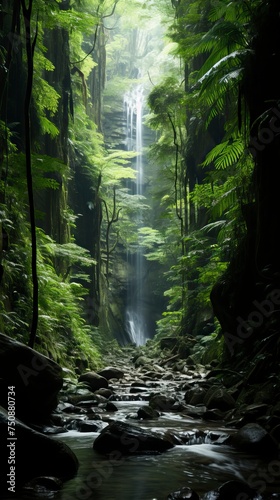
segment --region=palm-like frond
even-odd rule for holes
[[[244,140],[240,137],[234,139],[230,139],[220,143],[211,150],[202,164],[204,166],[209,166],[212,162],[217,170],[225,169],[231,166],[237,162],[241,157],[244,152]]]
[[[213,218],[217,218],[220,217],[227,211],[236,203],[237,199],[237,188],[238,187],[234,186],[226,192],[222,194],[219,198],[213,205],[211,210],[212,216]]]
[[[243,27],[237,22],[231,22],[222,20],[215,23],[213,27],[201,37],[200,41],[197,41],[193,48],[194,56],[203,53],[216,53],[219,57],[225,55],[239,47],[245,48],[247,44],[246,35]]]

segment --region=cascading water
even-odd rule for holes
[[[139,244],[134,252],[129,251],[127,256],[129,269],[134,271],[130,275],[128,282],[127,302],[126,313],[126,326],[131,342],[137,345],[144,345],[148,337],[147,327],[146,327],[144,303],[145,299],[144,294],[143,284],[145,269],[145,259],[143,254],[143,250]],[[126,113],[126,145],[128,151],[133,151],[137,152],[135,170],[136,168],[136,177],[135,186],[129,185],[130,188],[138,197],[143,196],[143,160],[142,153],[143,147],[142,126],[144,97],[142,85],[140,85],[131,91],[126,93],[124,97],[124,105]],[[138,212],[135,220],[137,229],[142,225],[142,214],[141,208]]]

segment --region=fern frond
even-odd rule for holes
[[[235,139],[230,139],[223,142],[214,147],[207,155],[205,160],[201,165],[205,167],[213,163],[217,170],[225,169],[231,166],[237,162],[240,158],[244,152],[244,144],[243,139],[240,137]]]
[[[217,218],[221,216],[223,214],[236,203],[237,197],[237,189],[235,185],[234,187],[229,190],[225,193],[213,204],[212,209],[212,214],[213,218]]]
[[[40,122],[43,134],[49,134],[52,138],[56,137],[59,133],[59,131],[58,129],[49,119],[44,116],[40,116]]]

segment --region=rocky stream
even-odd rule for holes
[[[255,402],[238,407],[236,401],[243,382],[239,373],[191,363],[191,359],[182,361],[173,356],[154,359],[132,347],[123,349],[120,357],[113,353],[106,358],[107,366],[98,372],[83,372],[75,380],[64,375],[63,386],[58,393],[58,401],[46,421],[22,423],[18,420],[15,428],[17,441],[7,440],[7,411],[2,407],[1,426],[2,455],[7,457],[7,445],[14,442],[16,451],[9,458],[15,458],[15,490],[7,488],[7,479],[11,466],[1,481],[1,499],[28,500],[47,498],[59,500],[170,500],[174,499],[213,500],[270,500],[280,498],[280,415],[277,411],[277,402]]]

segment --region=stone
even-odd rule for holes
[[[137,414],[139,419],[155,419],[159,417],[159,412],[150,406],[149,405],[145,405],[138,409]]]
[[[150,366],[148,367],[153,366],[154,360],[145,356],[139,356],[135,361],[135,365],[136,369],[137,367]]]
[[[83,433],[86,432],[98,432],[103,427],[103,423],[101,421],[91,420],[80,420],[76,419],[78,420],[73,420],[67,424],[67,429],[70,430],[76,430]]]
[[[108,366],[97,372],[97,374],[107,379],[107,380],[114,379],[122,379],[124,376],[124,372],[118,368]]]
[[[231,480],[221,485],[218,489],[219,496],[218,494],[217,500],[240,500],[261,500],[262,498],[258,493],[258,492],[250,487],[246,483],[241,481]]]
[[[95,391],[95,395],[98,395],[104,397],[105,399],[109,399],[113,394],[113,391],[111,389],[107,388],[101,388]]]
[[[222,410],[214,409],[209,409],[204,412],[202,416],[202,419],[206,421],[220,421],[225,419],[226,413],[221,411]]]
[[[266,414],[269,408],[270,407],[266,404],[249,404],[251,405],[246,405],[243,411],[244,411],[244,414],[249,415],[252,420],[255,419],[256,419]]]
[[[230,442],[236,449],[249,453],[273,456],[277,454],[278,450],[278,444],[273,438],[263,427],[256,423],[248,423],[239,429],[236,434],[232,434]]]
[[[200,498],[198,494],[190,488],[188,487],[184,487],[179,490],[169,494],[167,498],[167,500],[200,500]]]
[[[5,439],[5,446],[1,446],[0,451],[0,458],[1,464],[6,464],[0,479],[0,492],[7,492],[7,475],[11,470],[13,457],[15,456],[16,476],[16,492],[28,482],[39,476],[46,476],[55,477],[62,481],[65,481],[74,477],[78,470],[79,465],[77,457],[69,447],[61,441],[42,434],[30,428],[18,419],[15,419],[15,426],[12,426],[12,431],[14,431],[16,440],[11,439],[7,442],[8,422],[8,413],[4,408],[0,407],[0,438],[2,443]]]
[[[116,454],[128,455],[147,454],[155,454],[163,452],[174,447],[174,445],[169,438],[163,434],[142,428],[136,425],[132,425],[121,421],[117,421],[111,423],[100,432],[93,444],[93,448],[98,452],[105,455]]]
[[[118,411],[118,407],[112,402],[110,401],[106,404],[105,409],[108,412],[114,412]]]
[[[201,404],[203,404],[206,393],[206,389],[198,386],[195,386],[188,390],[185,394],[184,399],[186,403],[191,405],[194,406]]]
[[[95,392],[97,390],[101,388],[108,388],[108,380],[104,377],[93,371],[92,371],[81,374],[78,380],[80,382],[86,382],[91,391]]]
[[[63,372],[61,367],[57,363],[20,342],[10,338],[4,334],[0,334],[0,405],[7,409],[8,395],[8,387],[15,386],[16,415],[24,422],[46,420],[58,404],[58,395],[63,385]]]
[[[24,496],[29,495],[36,496],[44,498],[48,497],[51,498],[62,488],[63,484],[61,480],[55,477],[41,476],[33,479],[24,486],[23,489]]]
[[[149,406],[157,410],[164,412],[172,411],[175,403],[175,399],[172,397],[168,397],[161,394],[155,394],[150,397],[149,402]]]
[[[228,392],[227,390],[221,387],[220,387],[215,390],[216,391],[211,391],[211,394],[206,394],[205,399],[205,404],[208,410],[209,409],[217,409],[221,411],[227,411],[235,408],[236,404],[234,399],[233,398]]]
[[[273,428],[270,432],[271,437],[273,438],[278,445],[278,448],[280,448],[280,424],[279,424],[274,427]]]

